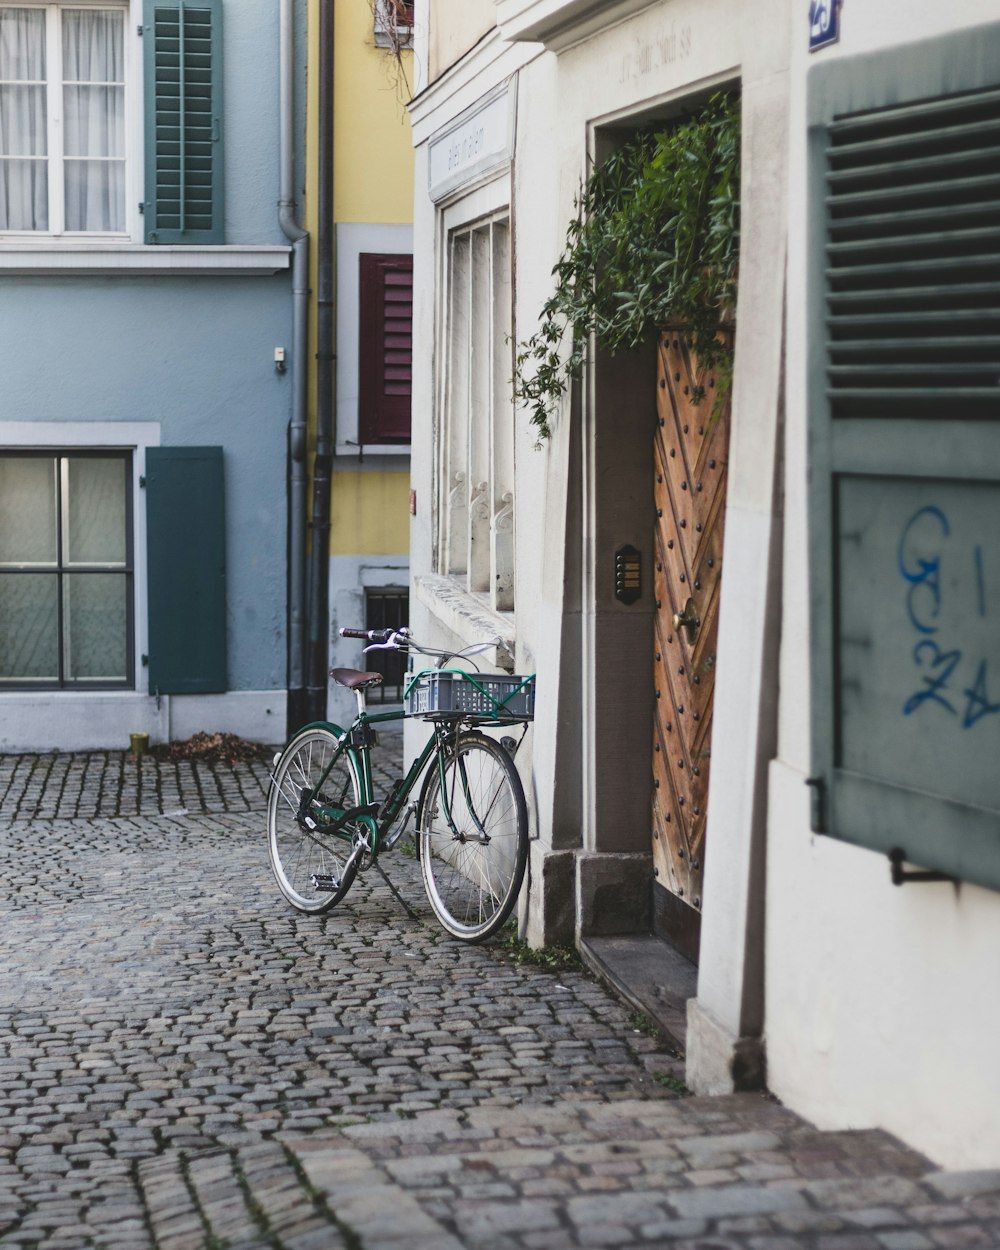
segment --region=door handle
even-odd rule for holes
[[[682,629],[686,630],[689,644],[694,644],[701,622],[693,598],[689,598],[682,613],[674,613],[672,619],[674,630],[679,633]]]

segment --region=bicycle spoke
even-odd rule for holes
[[[306,730],[292,740],[276,766],[268,801],[268,844],[272,868],[280,890],[292,905],[303,911],[320,912],[340,901],[352,882],[357,869],[356,860],[351,858],[350,838],[342,840],[315,827],[319,821],[316,805],[345,808],[359,805],[359,788],[354,766],[347,752],[336,756],[337,740],[325,729]],[[335,804],[319,792],[320,783],[329,794],[339,799]],[[304,795],[310,795],[308,806],[303,804]]]
[[[422,800],[420,827],[422,871],[429,901],[446,930],[466,941],[481,941],[503,925],[515,902],[524,872],[527,850],[527,823],[522,789],[510,759],[499,745],[479,733],[460,736],[448,756],[428,778]]]

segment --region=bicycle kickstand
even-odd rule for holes
[[[419,919],[417,913],[412,909],[386,874],[380,863],[376,859],[373,865],[398,902],[406,912],[410,919],[415,920]]]

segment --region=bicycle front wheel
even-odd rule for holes
[[[346,750],[331,766],[339,741],[328,729],[312,728],[301,731],[290,741],[275,765],[267,806],[268,846],[272,870],[281,893],[299,911],[320,914],[337,904],[347,892],[357,873],[356,862],[347,863],[353,848],[350,837],[323,832],[323,825],[331,823],[330,811],[344,811],[360,805],[360,789],[354,761]]]
[[[499,743],[477,732],[460,735],[443,755],[435,756],[422,788],[418,819],[420,862],[427,897],[441,925],[454,936],[469,943],[484,941],[503,925],[515,905],[525,871],[528,847],[526,803],[521,782],[510,756]]]

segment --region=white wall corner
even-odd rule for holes
[[[763,1037],[737,1037],[731,1034],[697,998],[687,1000],[686,1084],[697,1094],[717,1096],[742,1091],[766,1088],[766,1059]]]

